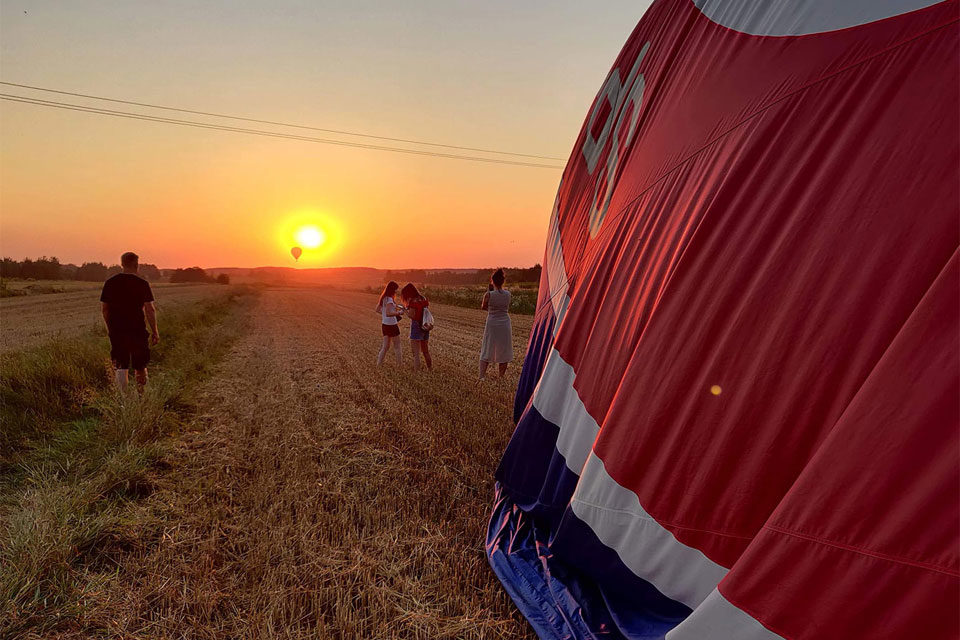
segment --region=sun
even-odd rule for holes
[[[337,255],[343,244],[344,238],[344,226],[340,218],[326,211],[314,208],[305,208],[298,210],[286,210],[276,212],[278,222],[275,234],[276,248],[285,259],[292,255],[299,266],[307,265],[314,267],[328,264],[332,257]]]
[[[324,244],[326,240],[326,235],[324,231],[313,225],[301,226],[296,232],[295,235],[296,240],[301,247],[310,249],[314,249]]]

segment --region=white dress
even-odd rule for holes
[[[488,311],[484,332],[480,356],[480,360],[490,363],[506,363],[511,361],[513,357],[512,338],[512,328],[510,318],[508,313],[511,297],[510,291],[496,289],[489,292]]]

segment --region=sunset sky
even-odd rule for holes
[[[313,0],[273,2],[204,1],[43,3],[7,0],[0,4],[0,80],[160,105],[371,134],[565,158],[527,161],[563,166],[591,102],[614,59],[649,2],[526,1],[330,2]],[[128,248],[161,267],[294,265],[289,251],[299,226],[313,224],[328,235],[320,249],[305,249],[299,266],[466,267],[528,265],[541,261],[547,220],[562,171],[411,155],[169,125],[0,101],[0,252],[9,257],[52,255],[64,262],[115,261]],[[133,107],[0,85],[0,93],[240,127],[390,146],[410,145]],[[420,148],[469,155],[474,152]]]

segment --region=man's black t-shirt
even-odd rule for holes
[[[115,333],[122,334],[145,332],[146,327],[143,309],[143,305],[154,300],[149,283],[139,276],[128,273],[119,273],[109,278],[104,284],[101,295],[100,300],[108,305],[108,330],[111,334]]]

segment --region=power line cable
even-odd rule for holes
[[[295,128],[396,142],[461,150],[547,160],[557,160],[562,161],[566,158],[455,145],[408,139],[390,137],[289,123],[180,108],[140,102],[118,99],[16,83],[0,81],[0,85],[90,99],[170,111],[250,122],[254,123]]]
[[[562,169],[562,165],[557,165],[445,153],[433,151],[421,150],[328,139],[255,129],[235,127],[225,125],[162,117],[100,108],[9,94],[0,93],[0,100],[107,116],[229,132],[349,147],[409,154],[414,155],[528,167]]]

